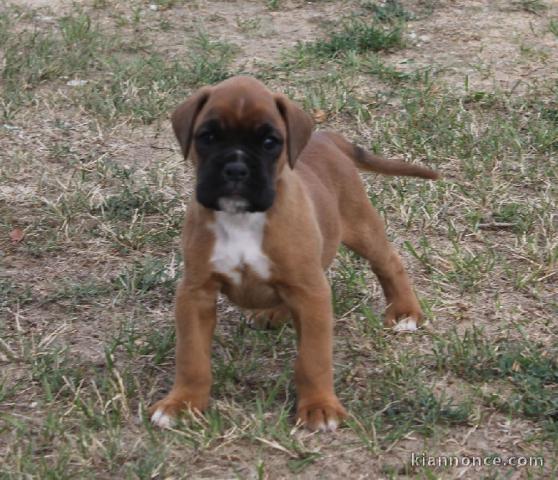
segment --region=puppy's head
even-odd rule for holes
[[[185,158],[190,157],[197,169],[196,199],[207,208],[215,210],[259,212],[268,210],[274,202],[278,173],[288,164],[290,168],[294,167],[296,159],[310,138],[313,125],[312,119],[285,96],[271,93],[258,80],[248,77],[234,77],[211,87],[203,87],[176,109],[172,116],[172,125]]]

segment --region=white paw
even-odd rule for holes
[[[322,432],[335,432],[338,426],[338,422],[335,420],[331,419],[326,423],[328,424],[322,423],[318,426],[318,430]]]
[[[417,325],[415,319],[408,317],[410,318],[404,318],[393,327],[394,331],[399,332],[413,332],[417,330]]]
[[[151,418],[151,422],[155,425],[161,428],[169,428],[174,426],[175,422],[174,418],[169,416],[165,414],[162,410],[158,409],[154,413]]]

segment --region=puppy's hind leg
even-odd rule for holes
[[[400,257],[390,243],[386,235],[383,222],[379,214],[369,202],[364,190],[357,190],[352,193],[353,197],[350,202],[350,219],[343,215],[343,243],[354,252],[368,260],[382,287],[388,305],[384,316],[384,325],[399,331],[415,331],[422,320],[422,311]]]
[[[274,330],[281,328],[285,324],[291,323],[291,312],[285,304],[282,304],[277,307],[251,311],[248,315],[249,322],[252,327],[259,330],[267,329]]]

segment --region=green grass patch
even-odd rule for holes
[[[400,48],[404,45],[402,25],[386,26],[369,20],[353,17],[344,21],[340,29],[330,34],[324,39],[311,42],[301,43],[289,54],[289,60],[300,66],[305,65],[309,66],[318,61],[325,61],[337,59],[350,53],[362,54],[368,52],[390,51]]]
[[[60,18],[53,27],[38,29],[27,28],[16,34],[13,29],[18,19],[16,13],[9,9],[0,16],[0,38],[3,38],[4,66],[1,76],[4,84],[3,117],[8,120],[21,106],[33,100],[32,92],[39,86],[52,81],[65,82],[74,79],[85,82],[83,86],[73,87],[75,93],[72,97],[77,105],[108,121],[124,116],[142,123],[150,123],[167,113],[174,104],[188,95],[192,88],[222,80],[230,75],[228,66],[237,50],[230,44],[212,39],[202,30],[189,42],[189,55],[184,59],[171,61],[164,55],[145,45],[106,33],[87,13],[79,11]]]
[[[454,333],[443,339],[437,339],[433,348],[433,358],[438,369],[448,369],[464,379],[474,382],[493,382],[498,379],[507,380],[512,390],[508,397],[496,395],[490,401],[507,413],[518,413],[541,422],[552,435],[558,434],[558,354],[558,345],[545,348],[529,341],[515,342],[503,341],[495,343],[488,340],[480,329],[467,330],[462,336]]]
[[[511,5],[512,9],[523,11],[534,14],[540,15],[547,11],[549,7],[543,0],[512,0]]]
[[[386,22],[390,23],[413,20],[415,18],[414,14],[406,9],[399,0],[386,0],[382,2],[372,1],[369,0],[362,3],[363,8],[371,11],[376,19],[381,22]]]
[[[108,73],[103,79],[95,80],[83,87],[74,97],[75,101],[96,115],[107,120],[113,120],[121,116],[129,117],[136,121],[149,124],[165,115],[181,100],[187,97],[193,87],[215,83],[230,76],[228,67],[236,49],[230,44],[213,40],[201,30],[191,42],[189,55],[183,60],[170,60],[164,55],[154,51],[127,59],[114,56],[107,60],[104,71]]]
[[[346,23],[340,31],[332,34],[327,40],[308,45],[308,51],[318,57],[334,58],[340,54],[348,51],[360,53],[371,51],[375,52],[397,48],[403,45],[401,27],[396,27],[392,29],[386,30],[373,24],[358,20],[354,20]]]
[[[162,294],[165,300],[171,300],[174,293],[178,277],[181,272],[179,267],[180,259],[173,255],[170,260],[152,257],[147,257],[142,260],[136,261],[128,267],[113,280],[114,287],[129,296],[144,295],[156,290],[158,296]]]
[[[23,287],[17,284],[12,280],[8,278],[0,278],[0,308],[16,307],[24,305],[32,301],[32,294],[29,286]]]
[[[437,394],[428,386],[430,382],[427,377],[423,366],[409,355],[401,352],[395,356],[390,350],[387,343],[374,361],[382,365],[377,373],[366,379],[366,387],[355,394],[349,405],[356,418],[348,423],[370,449],[379,451],[413,431],[428,437],[433,436],[439,427],[444,426],[466,425],[470,423],[473,402],[469,399],[455,399],[443,392]]]
[[[22,105],[32,100],[33,96],[31,92],[37,87],[46,82],[72,78],[101,67],[102,61],[110,51],[118,49],[121,44],[119,39],[103,33],[87,14],[79,11],[60,18],[53,27],[41,29],[27,27],[16,33],[14,29],[18,19],[16,14],[9,8],[0,17],[0,38],[4,39],[1,46],[4,56],[1,76],[4,86],[2,108],[3,118],[8,119]]]
[[[70,357],[66,348],[61,347],[43,351],[33,355],[32,362],[32,379],[42,387],[44,398],[46,402],[51,402],[62,395],[72,397],[72,389],[69,387],[76,387],[86,374],[83,367],[74,365],[76,364]]]
[[[89,280],[79,283],[74,283],[67,281],[63,282],[54,292],[46,297],[41,303],[43,305],[49,303],[58,303],[63,302],[71,308],[75,307],[84,303],[90,303],[93,299],[97,299],[113,293],[114,290],[110,283],[98,280]]]

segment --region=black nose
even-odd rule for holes
[[[248,168],[244,162],[240,161],[234,161],[226,164],[223,170],[223,175],[226,181],[244,181],[248,176],[249,172]]]

